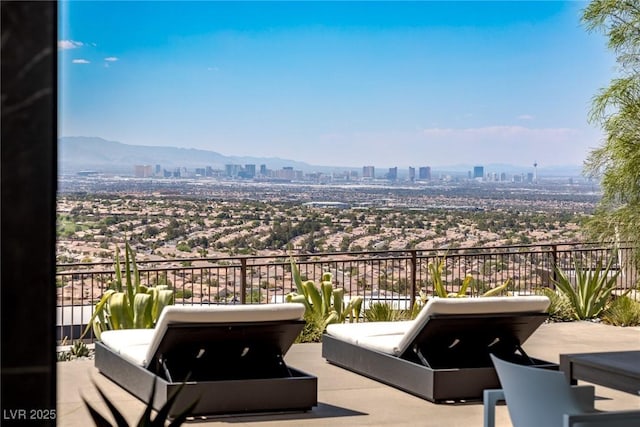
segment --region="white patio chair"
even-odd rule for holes
[[[484,427],[495,427],[495,406],[498,401],[506,401],[508,412],[514,427],[621,427],[640,426],[640,410],[601,412],[594,409],[594,387],[589,385],[585,386],[571,386],[562,372],[543,369],[511,363],[491,355],[495,367],[503,389],[484,391]]]

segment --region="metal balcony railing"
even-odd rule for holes
[[[430,296],[434,292],[428,269],[428,264],[445,258],[443,277],[449,292],[456,292],[467,275],[474,277],[468,292],[472,296],[477,296],[510,279],[508,290],[515,294],[530,294],[539,288],[553,286],[554,264],[570,273],[577,260],[584,269],[612,260],[614,270],[622,270],[618,278],[618,290],[623,291],[636,285],[636,271],[628,260],[632,260],[632,249],[624,247],[615,249],[594,244],[568,243],[561,244],[527,245],[452,249],[436,251],[409,250],[296,254],[291,255],[300,270],[303,279],[319,282],[323,272],[332,272],[334,286],[344,287],[346,297],[358,295],[363,296],[365,309],[373,302],[386,302],[399,309],[410,309],[420,291]],[[294,289],[288,253],[283,253],[277,256],[256,256],[178,259],[155,261],[137,260],[142,285],[168,285],[174,292],[176,304],[255,304],[283,302],[287,293]],[[57,339],[77,340],[91,316],[95,305],[115,277],[113,263],[58,264],[56,276],[57,296]]]

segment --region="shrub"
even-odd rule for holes
[[[102,332],[108,330],[139,328],[153,328],[158,319],[163,308],[167,305],[173,304],[173,292],[165,286],[148,287],[140,284],[140,275],[135,260],[135,255],[127,241],[125,247],[125,261],[124,282],[122,272],[118,245],[115,250],[115,279],[96,305],[94,312],[81,337],[85,336],[91,326],[98,341]]]
[[[547,296],[551,302],[548,310],[549,318],[550,320],[558,322],[569,321],[575,320],[575,313],[572,305],[568,297],[564,293],[558,292],[550,288],[544,288],[536,290],[536,294]]]
[[[192,298],[193,294],[193,292],[189,289],[177,289],[175,293],[175,298],[178,299],[188,299]]]
[[[404,310],[400,310],[394,309],[391,305],[387,303],[376,302],[371,304],[369,308],[364,312],[364,317],[367,321],[371,322],[382,321],[393,321],[406,320],[409,316]]]
[[[428,268],[431,280],[433,284],[435,294],[441,298],[447,298],[451,297],[456,298],[466,297],[467,289],[473,284],[474,280],[470,274],[466,276],[460,285],[458,292],[448,292],[446,288],[446,284],[443,278],[443,274],[446,262],[446,255],[441,258],[437,258],[433,261],[428,263]],[[512,279],[508,278],[502,285],[497,286],[494,288],[490,288],[480,295],[484,297],[497,296],[507,289]],[[483,285],[482,290],[487,289],[487,287]],[[479,291],[482,288],[478,287]]]
[[[640,325],[640,302],[633,299],[628,296],[624,295],[614,299],[608,307],[603,313],[602,318],[603,322],[617,326],[635,326]]]
[[[295,341],[297,343],[314,343],[321,342],[323,331],[324,333],[323,319],[317,316],[312,313],[305,313],[305,324],[302,331]]]
[[[596,266],[592,269],[583,269],[578,261],[575,262],[575,287],[568,274],[556,266],[557,280],[553,280],[558,289],[568,298],[574,311],[574,319],[581,320],[595,318],[603,311],[611,298],[612,292],[617,283],[617,278],[620,272],[619,270],[610,275],[613,259],[611,259],[605,268],[603,267],[602,262],[598,262]]]
[[[76,357],[87,357],[90,355],[90,351],[86,344],[80,340],[76,340],[73,344],[70,350],[71,355],[75,356]]]
[[[332,274],[327,272],[323,273],[320,287],[317,287],[312,280],[302,281],[299,270],[292,258],[290,262],[293,278],[297,291],[291,293],[286,296],[286,301],[290,303],[301,303],[305,305],[305,320],[318,329],[319,334],[323,333],[329,323],[343,323],[348,317],[351,322],[359,320],[362,303],[362,297],[352,297],[348,304],[344,302],[344,288],[333,289]]]
[[[180,242],[176,247],[176,248],[178,251],[187,252],[191,252],[191,247],[185,242]]]

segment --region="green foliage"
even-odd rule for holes
[[[324,333],[324,323],[323,319],[311,312],[309,313],[305,313],[305,324],[301,333],[296,339],[295,343],[308,343],[321,342],[323,331]]]
[[[550,301],[550,305],[548,309],[548,312],[550,320],[558,322],[569,321],[575,320],[575,312],[570,300],[564,293],[555,291],[554,289],[548,288],[542,288],[535,291],[537,294],[547,296]]]
[[[56,354],[57,362],[63,362],[71,360],[71,353],[68,351],[58,351]]]
[[[334,289],[332,281],[332,275],[328,272],[323,273],[321,282],[319,288],[312,280],[302,281],[299,270],[293,259],[290,262],[292,273],[294,283],[296,287],[296,291],[289,294],[285,297],[287,302],[301,303],[305,305],[305,318],[317,326],[322,333],[328,324],[337,323],[342,323],[348,318],[350,322],[359,320],[363,299],[359,296],[354,297],[346,304],[344,300],[344,289],[340,288]]]
[[[128,242],[125,243],[125,255],[124,278],[122,272],[120,256],[118,245],[115,250],[115,278],[96,306],[89,322],[81,337],[85,336],[91,326],[96,337],[99,340],[101,333],[106,330],[130,329],[135,328],[153,328],[158,319],[163,308],[167,305],[173,304],[173,292],[165,286],[148,287],[140,284],[140,276],[135,259],[135,255]]]
[[[387,303],[376,302],[371,304],[369,308],[364,312],[364,316],[366,320],[370,322],[383,321],[392,321],[407,320],[410,315],[403,310],[398,310],[394,309],[391,305]]]
[[[415,319],[426,304],[428,300],[428,297],[426,293],[421,290],[419,291],[419,295],[415,300],[413,306],[409,314],[409,319]]]
[[[499,295],[506,291],[511,282],[511,278],[509,278],[501,285],[497,286],[494,288],[490,289],[482,294],[481,296],[484,297],[498,296]]]
[[[246,294],[246,302],[249,303],[258,303],[262,302],[262,294],[260,290],[261,289],[250,289],[252,290],[247,289]]]
[[[434,287],[434,293],[441,298],[457,298],[466,297],[467,291],[469,287],[473,282],[473,278],[471,275],[467,275],[462,282],[458,291],[459,292],[448,292],[446,289],[446,283],[443,278],[443,273],[446,263],[446,255],[441,258],[436,257],[435,261],[429,262],[428,265],[429,274]],[[482,294],[483,297],[496,296],[506,290],[510,283],[511,279],[507,279],[503,284],[489,290]]]
[[[163,427],[168,421],[169,417],[169,413],[184,385],[184,382],[173,395],[167,399],[165,403],[158,411],[155,419],[151,419],[153,408],[153,403],[156,387],[156,379],[154,378],[153,386],[144,411],[139,420],[135,425],[139,427]],[[116,422],[116,427],[127,427],[129,425],[123,415],[99,387],[94,383],[95,387],[107,406]],[[101,427],[109,427],[113,425],[88,403],[86,399],[83,397],[84,402],[91,415],[96,426]],[[167,426],[171,427],[183,425],[189,415],[197,405],[198,401],[195,401],[175,417]]]
[[[590,121],[599,124],[606,135],[602,145],[592,150],[585,163],[585,172],[592,177],[600,177],[603,196],[592,219],[586,223],[592,238],[605,242],[629,242],[636,248],[640,247],[640,234],[637,229],[640,222],[640,139],[640,57],[640,9],[635,1],[592,0],[583,13],[582,20],[588,30],[604,32],[608,39],[608,47],[614,51],[618,64],[617,69],[620,75],[612,79],[608,87],[601,89],[592,102]],[[634,261],[640,267],[640,251],[635,251],[636,257]]]
[[[575,285],[574,285],[569,274],[556,266],[555,268],[558,279],[553,281],[557,288],[561,292],[568,298],[574,311],[574,318],[580,320],[595,318],[603,311],[610,299],[614,288],[615,288],[620,269],[611,275],[611,267],[613,260],[610,260],[606,267],[603,266],[602,262],[598,262],[593,269],[583,269],[578,260],[574,263]]]
[[[192,298],[193,294],[192,290],[182,288],[184,289],[179,289],[175,291],[175,298],[178,299],[188,299]]]
[[[640,303],[626,295],[624,295],[614,299],[606,310],[603,312],[602,317],[603,322],[617,326],[636,326],[640,325]]]
[[[185,242],[180,242],[177,246],[176,244],[176,248],[178,251],[187,252],[191,252],[191,247]]]
[[[449,294],[446,289],[445,282],[443,278],[443,273],[446,263],[446,255],[441,258],[436,257],[435,261],[430,261],[428,264],[428,269],[429,273],[433,286],[434,291],[437,296],[445,298],[449,296]]]
[[[73,344],[70,350],[71,355],[75,356],[76,357],[88,357],[90,353],[89,349],[85,343],[79,340],[76,340]]]

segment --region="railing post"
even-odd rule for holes
[[[241,304],[246,304],[247,282],[247,262],[246,257],[242,257],[240,260],[241,264],[240,279],[241,277],[241,291],[240,300]]]
[[[415,302],[417,291],[417,252],[415,249],[411,251],[411,262],[412,266],[411,277],[411,293],[410,306],[411,310],[413,310]]]
[[[553,245],[551,246],[552,250],[552,278],[554,283],[558,280],[557,274],[557,264],[558,260],[557,245]]]

